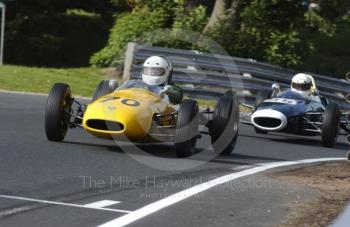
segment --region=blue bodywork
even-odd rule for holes
[[[304,130],[306,129],[316,129],[306,122],[305,118],[312,122],[322,122],[322,114],[325,110],[328,101],[321,97],[322,102],[316,102],[305,98],[299,94],[294,92],[289,89],[278,94],[270,99],[266,100],[254,109],[253,113],[260,110],[269,109],[275,110],[280,112],[284,114],[287,118],[288,122],[286,127],[283,131],[290,133],[301,134],[317,135],[320,134],[315,132],[309,131]]]

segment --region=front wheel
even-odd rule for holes
[[[118,87],[118,83],[114,80],[104,80],[100,82],[98,86],[97,86],[92,99],[94,101],[103,96],[111,93]]]
[[[186,157],[190,156],[194,153],[195,149],[196,142],[199,129],[199,119],[198,114],[199,110],[197,102],[193,100],[188,99],[183,101],[180,105],[180,107],[178,112],[176,129],[175,142],[176,153],[177,157]]]
[[[218,100],[217,105],[215,109],[213,114],[213,118],[210,124],[210,134],[213,148],[215,152],[226,155],[230,155],[233,151],[235,147],[238,138],[239,122],[239,102],[237,96],[236,98],[232,92],[228,92]]]
[[[339,108],[337,104],[332,103],[328,105],[327,104],[324,114],[323,118],[322,131],[322,135],[321,133],[322,138],[322,142],[323,146],[328,147],[334,147],[335,143],[336,143],[339,131],[339,127],[340,113]]]
[[[70,88],[67,84],[58,83],[53,86],[51,91],[47,100],[46,110],[45,115],[45,126],[47,139],[51,141],[59,142],[63,141],[68,129],[69,124],[70,116],[69,114],[71,110],[72,100]]]

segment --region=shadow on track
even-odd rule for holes
[[[110,152],[125,153],[144,155],[144,153],[131,149],[135,146],[144,152],[145,152],[152,155],[165,158],[176,158],[174,145],[168,144],[162,144],[158,143],[146,144],[139,144],[133,145],[129,144],[124,144],[120,146],[116,144],[112,145],[103,144],[103,143],[100,144],[84,142],[70,141],[63,141],[63,143],[67,144],[83,146],[102,148],[106,149]],[[196,153],[200,152],[200,150],[197,150]]]
[[[209,162],[218,163],[237,165],[250,165],[260,161],[268,162],[285,161],[285,159],[281,159],[269,157],[256,156],[248,155],[234,153],[230,156],[218,155],[213,159],[209,160]],[[154,143],[150,144],[137,144],[136,146],[144,152],[150,155],[158,157],[173,159],[178,159],[175,154],[175,147],[171,144],[167,144]],[[63,143],[67,144],[83,146],[94,147],[104,149],[109,152],[113,152],[137,155],[145,155],[144,153],[131,150],[135,145],[125,144],[121,145],[121,147],[116,144],[114,145],[100,144],[84,142],[68,141],[64,141]],[[203,153],[203,156],[194,156],[187,158],[196,161],[204,161],[206,154]],[[195,154],[201,153],[202,149],[197,149]],[[211,150],[210,152],[215,152]]]
[[[280,143],[285,143],[295,145],[301,145],[317,147],[324,148],[322,145],[321,139],[314,139],[318,137],[302,138],[297,135],[287,135],[281,134],[283,135],[274,134],[270,134],[265,136],[257,135],[249,135],[245,134],[240,136],[248,138],[251,138],[263,140],[267,140]],[[346,149],[349,147],[346,143],[338,141],[334,148],[337,149]],[[279,138],[272,138],[274,137],[281,137]]]

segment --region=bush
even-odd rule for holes
[[[324,35],[318,35],[313,38],[313,42],[315,43],[315,47],[316,51],[314,53],[307,57],[304,63],[301,67],[305,70],[316,72],[322,74],[336,76],[340,78],[344,78],[344,75],[348,72],[350,72],[350,68],[349,64],[350,60],[350,42],[349,44],[350,36],[350,29],[341,29],[335,36],[331,37]]]
[[[95,66],[106,66],[115,65],[122,62],[123,60],[122,56],[125,50],[126,44],[131,41],[134,41],[145,33],[161,28],[165,25],[166,17],[164,10],[156,10],[152,12],[146,8],[138,9],[131,13],[126,13],[116,18],[116,22],[110,33],[108,44],[103,49],[92,56],[90,63]]]
[[[79,15],[71,12],[67,14],[50,15],[44,14],[30,15],[26,17],[21,17],[15,20],[9,21],[7,25],[6,43],[5,50],[5,62],[8,64],[16,64],[34,66],[63,67],[79,67],[88,65],[90,56],[99,49],[101,49],[105,43],[108,30],[108,25],[99,15]]]
[[[111,31],[108,43],[103,49],[92,56],[90,63],[94,66],[101,67],[120,64],[124,61],[123,56],[127,43],[133,41],[153,45],[176,48],[187,49],[193,48],[192,43],[185,40],[191,38],[186,36],[192,34],[189,32],[187,33],[183,31],[193,31],[201,32],[206,24],[208,18],[206,14],[206,8],[202,6],[187,10],[182,1],[174,2],[176,1],[168,0],[169,4],[164,4],[158,0],[140,1],[131,13],[127,13],[116,18],[115,24]],[[174,5],[171,7],[168,5]]]
[[[148,38],[148,43],[154,45],[172,48],[187,49],[195,49],[205,51],[202,46],[197,45],[201,37],[201,32],[204,28],[208,20],[208,16],[206,14],[206,8],[203,6],[199,6],[188,10],[183,7],[183,5],[179,5],[176,9],[174,22],[171,28],[167,29],[152,37]]]

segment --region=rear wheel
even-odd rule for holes
[[[93,101],[94,101],[103,96],[113,92],[118,86],[119,85],[115,82],[111,88],[110,84],[110,80],[102,80],[97,87],[93,96]]]
[[[67,132],[69,124],[70,116],[69,114],[71,110],[72,100],[70,88],[67,84],[58,83],[53,86],[51,91],[47,100],[46,110],[45,115],[45,126],[47,139],[51,141],[62,142]]]
[[[212,144],[214,151],[218,153],[226,155],[230,155],[234,149],[238,138],[239,120],[239,103],[238,98],[234,96],[233,92],[227,92],[224,96],[219,99],[216,107],[213,114],[213,118],[210,124],[210,132]]]
[[[186,157],[190,156],[194,153],[198,132],[199,124],[199,120],[198,114],[199,110],[198,105],[196,101],[187,99],[182,102],[179,109],[177,119],[176,133],[175,138],[175,143],[176,153],[177,157]]]
[[[332,103],[328,105],[327,104],[326,109],[323,117],[322,132],[322,142],[323,146],[328,147],[334,147],[335,143],[336,143],[339,131],[339,127],[340,113],[339,108],[337,104]]]

